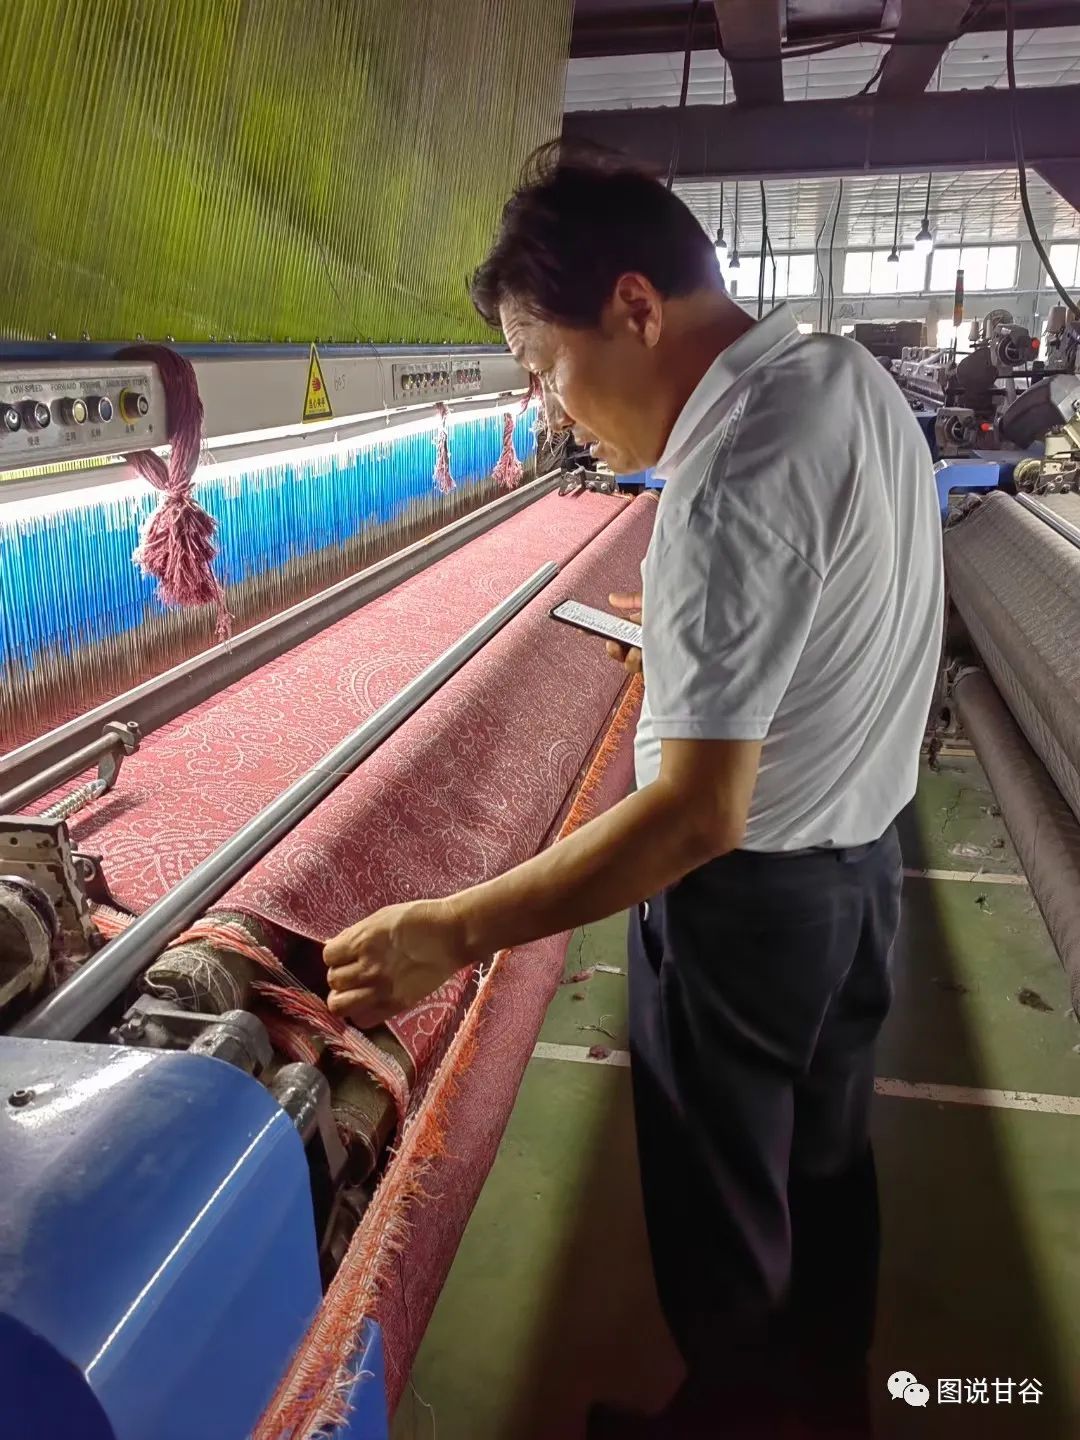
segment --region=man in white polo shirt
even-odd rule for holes
[[[873,1045],[890,1000],[889,956],[899,920],[901,862],[893,821],[915,791],[919,750],[938,661],[943,600],[937,503],[930,454],[897,386],[861,346],[832,336],[802,336],[785,306],[756,324],[726,296],[710,241],[684,205],[655,181],[611,162],[569,160],[549,150],[507,205],[493,251],[474,279],[473,300],[543,387],[550,424],[569,429],[620,474],[654,466],[666,481],[638,596],[612,600],[644,613],[643,652],[619,656],[646,679],[634,794],[570,838],[505,876],[452,898],[394,907],[357,924],[326,946],[332,1009],[368,1026],[412,1004],[466,962],[630,907],[631,1057],[643,1192],[658,1293],[689,1377],[667,1412],[653,1419],[594,1413],[589,1436],[774,1436],[787,1413],[830,1440],[866,1433],[864,1371],[875,1307],[878,1247],[876,1186],[867,1120],[873,1085]]]

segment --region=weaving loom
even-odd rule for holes
[[[19,1433],[109,1440],[382,1435],[501,1134],[563,959],[565,935],[461,974],[393,1024],[363,1035],[327,1011],[321,945],[345,925],[389,902],[453,892],[531,856],[626,792],[639,691],[588,637],[550,620],[551,606],[636,586],[654,504],[565,482],[547,447],[527,376],[485,337],[460,280],[478,260],[524,155],[555,126],[570,17],[566,0],[425,6],[422,22],[393,4],[251,7],[238,0],[100,0],[72,28],[68,6],[0,14],[0,72],[26,142],[79,114],[87,141],[79,168],[21,174],[5,192],[0,245],[13,293],[0,350],[0,1029],[5,1170],[0,1318],[6,1415]]]

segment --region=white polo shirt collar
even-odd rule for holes
[[[698,444],[700,426],[711,414],[717,402],[730,387],[751,369],[799,337],[797,322],[789,306],[781,304],[743,333],[712,362],[691,394],[675,422],[661,457],[652,471],[657,478],[667,480],[672,478],[684,458]]]

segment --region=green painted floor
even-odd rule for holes
[[[678,1381],[679,1369],[653,1294],[638,1196],[628,1070],[620,1065],[533,1058],[495,1164],[469,1224],[394,1423],[393,1440],[582,1440],[585,1407],[598,1397],[657,1407]],[[884,1222],[884,1250],[875,1375],[879,1440],[1078,1436],[1080,1426],[1080,1116],[879,1095],[874,1123]],[[1027,887],[985,878],[1020,873],[985,779],[974,759],[954,754],[922,777],[918,799],[902,825],[906,866],[914,870],[965,871],[970,880],[908,878],[896,968],[896,999],[880,1048],[878,1076],[910,1082],[1058,1096],[1080,1096],[1080,1027],[1072,1015],[1061,969]],[[620,972],[561,987],[548,1014],[540,1041],[561,1046],[626,1048],[625,976]],[[624,969],[622,918],[583,931],[569,949],[567,974],[601,962]],[[990,1403],[938,1404],[938,1379],[987,1380]],[[886,1378],[902,1368],[930,1388],[930,1405],[918,1410],[888,1396]],[[994,1379],[1040,1382],[1040,1404],[994,1403]]]

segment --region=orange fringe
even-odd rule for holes
[[[370,1312],[378,1290],[409,1236],[408,1212],[413,1202],[424,1197],[423,1182],[433,1160],[446,1152],[447,1109],[477,1052],[479,1024],[490,985],[514,952],[500,951],[481,980],[476,996],[441,1061],[424,1099],[407,1123],[361,1225],[314,1321],[253,1435],[253,1440],[309,1440],[345,1423],[348,1412],[348,1397],[355,1380],[350,1364],[364,1318]],[[587,772],[557,837],[562,840],[597,815],[599,784],[635,722],[644,691],[641,677],[633,677]]]
[[[394,1102],[399,1124],[404,1121],[410,1098],[410,1083],[407,1074],[395,1056],[381,1049],[363,1033],[330,1011],[325,1001],[307,989],[258,983],[254,988],[284,1012],[285,1016],[304,1025],[338,1057],[364,1070],[389,1093]]]
[[[107,940],[111,940],[120,934],[131,922],[131,917],[108,906],[100,906],[95,908],[92,915],[93,923],[101,935]]]
[[[257,964],[283,983],[294,985],[298,983],[275,953],[257,942],[241,927],[233,922],[223,921],[211,914],[197,921],[168,945],[166,950],[196,942],[204,942],[239,954]]]

